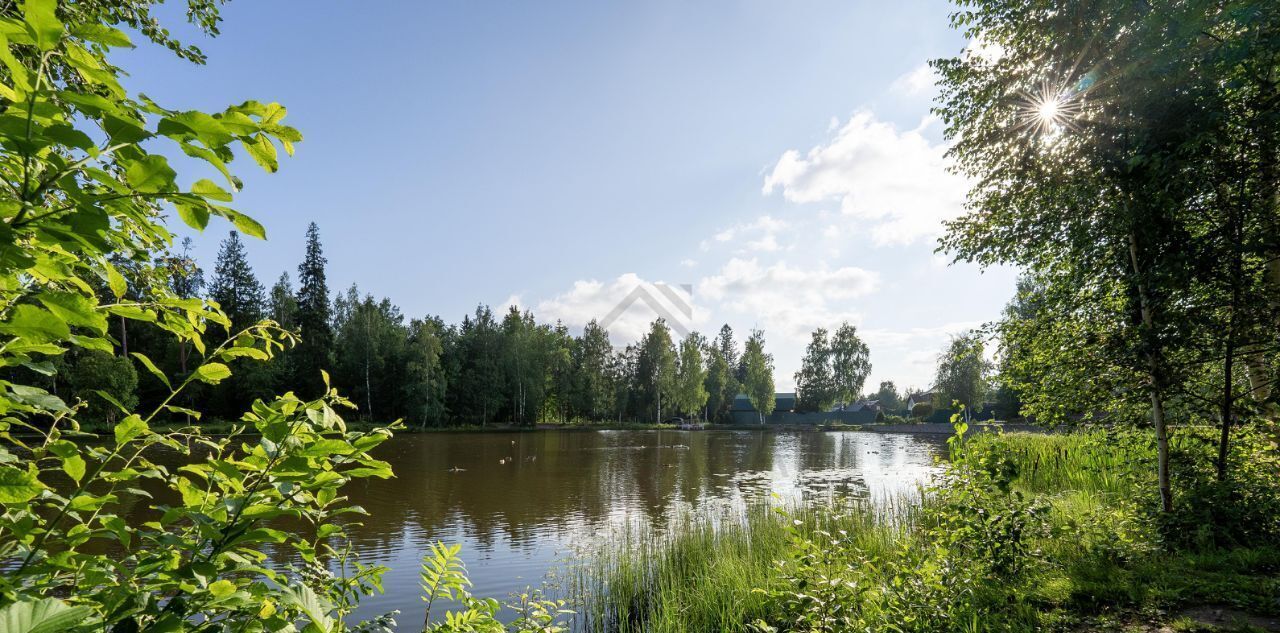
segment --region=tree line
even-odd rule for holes
[[[711,340],[695,332],[678,341],[662,318],[654,321],[641,341],[619,348],[613,345],[605,328],[593,320],[576,336],[562,323],[539,323],[532,313],[513,306],[499,315],[483,304],[454,325],[436,316],[408,318],[391,300],[362,293],[356,285],[330,295],[319,228],[313,222],[307,230],[305,255],[295,279],[285,272],[268,288],[255,276],[239,232],[233,230],[223,241],[208,278],[190,254],[191,240],[149,261],[116,261],[128,283],[127,297],[140,301],[161,291],[188,299],[214,301],[227,316],[227,323],[213,326],[212,338],[224,337],[266,319],[300,335],[297,344],[264,363],[250,357],[232,363],[232,375],[219,383],[194,385],[182,395],[186,405],[213,419],[235,420],[257,399],[291,391],[305,398],[323,394],[323,375],[358,406],[361,418],[379,421],[400,419],[419,427],[554,422],[661,422],[676,417],[726,422],[736,395],[744,392],[763,418],[774,409],[773,357],[765,351],[764,331],[753,330],[741,347],[728,324]],[[184,377],[197,365],[198,351],[152,324],[119,317],[112,330],[119,344],[113,352],[80,349],[58,358],[58,370],[39,378],[52,393],[89,402],[91,419],[113,422],[119,402],[127,408],[155,403],[169,395],[168,382],[161,375]]]

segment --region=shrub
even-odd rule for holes
[[[84,414],[87,426],[107,430],[118,418],[122,409],[130,410],[138,404],[137,394],[138,375],[130,360],[101,351],[87,351],[75,355],[74,359],[65,365],[64,377],[72,398],[85,401]]]

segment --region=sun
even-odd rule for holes
[[[1061,114],[1060,99],[1055,96],[1040,103],[1036,109],[1036,113],[1041,122],[1045,124],[1056,124]]]
[[[1038,90],[1023,92],[1023,103],[1018,115],[1020,126],[1029,128],[1039,135],[1055,138],[1063,129],[1072,127],[1074,118],[1080,113],[1079,95],[1052,83],[1045,83]]]

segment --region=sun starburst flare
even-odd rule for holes
[[[1074,127],[1074,120],[1081,112],[1079,94],[1072,90],[1046,82],[1036,91],[1027,91],[1022,94],[1023,100],[1018,116],[1019,127],[1033,130],[1037,135],[1054,136],[1064,129]]]

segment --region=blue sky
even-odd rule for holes
[[[780,389],[789,388],[810,329],[850,320],[872,347],[872,383],[888,378],[903,386],[928,386],[935,355],[950,334],[995,318],[1013,290],[1014,272],[951,266],[933,253],[941,220],[959,214],[965,182],[945,171],[940,124],[928,120],[933,81],[924,62],[962,51],[967,42],[947,26],[948,5],[942,2],[443,2],[238,1],[225,5],[221,38],[197,41],[210,58],[208,66],[191,66],[150,45],[122,54],[117,61],[132,74],[129,84],[169,107],[214,109],[247,99],[280,101],[306,139],[277,175],[263,175],[247,161],[239,168],[247,183],[237,205],[267,225],[269,241],[249,243],[252,265],[267,286],[284,270],[295,276],[308,221],[320,223],[333,290],[358,282],[361,291],[392,298],[409,317],[436,313],[455,323],[482,301],[496,308],[514,303],[575,327],[600,317],[638,285],[653,293],[653,283],[692,286],[687,326],[711,335],[727,321],[744,340],[751,326],[765,329]],[[626,311],[610,328],[616,345],[635,337],[655,314],[641,303]],[[227,227],[216,224],[197,238],[197,257],[209,268]]]

